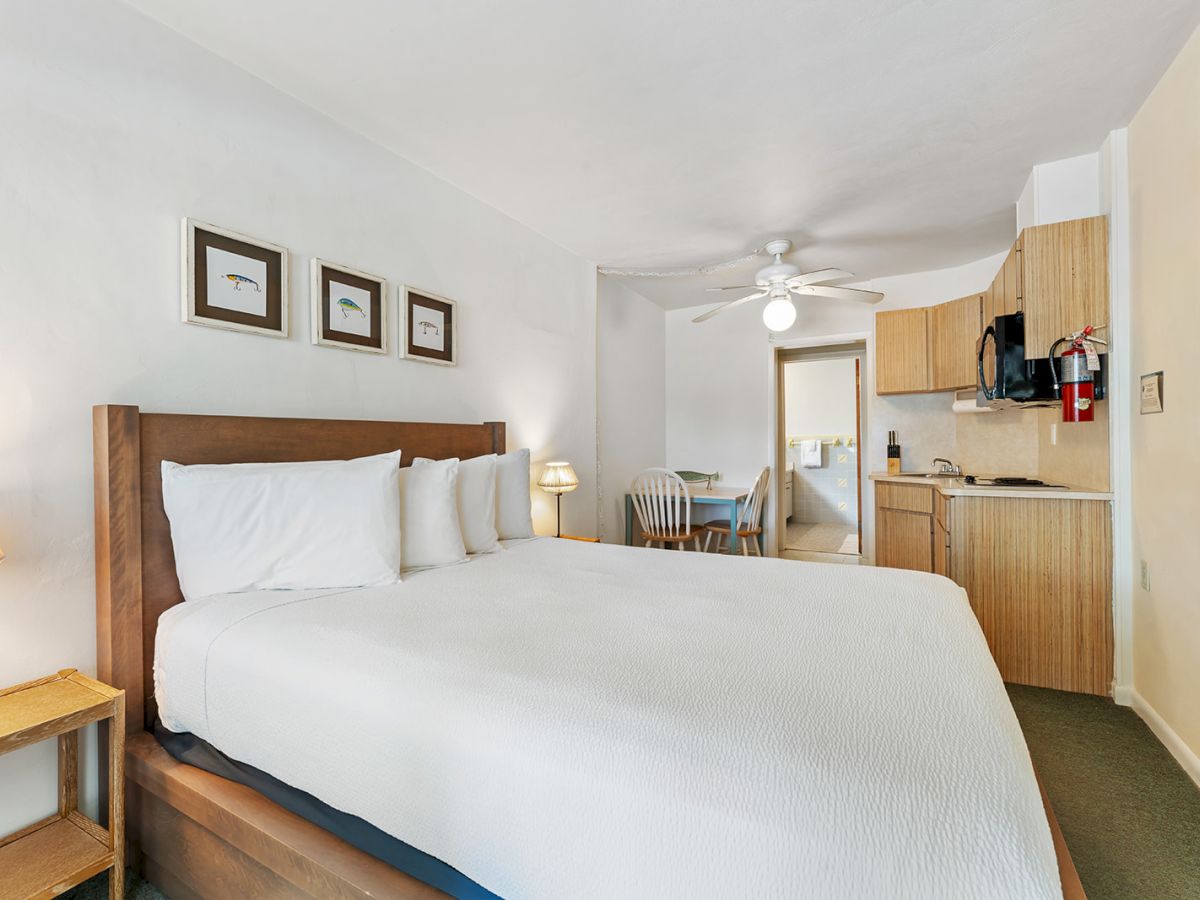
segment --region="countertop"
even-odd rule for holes
[[[881,471],[869,475],[871,480],[932,487],[945,496],[1003,497],[1017,499],[1061,499],[1110,501],[1114,498],[1111,492],[1099,491],[1067,484],[1064,489],[998,487],[985,485],[968,485],[959,477],[925,477],[919,474],[907,474],[891,475]],[[981,473],[978,477],[993,477]]]

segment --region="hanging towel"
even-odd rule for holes
[[[807,439],[799,442],[800,452],[800,466],[806,468],[820,468],[822,465],[822,459],[821,442],[817,439]]]

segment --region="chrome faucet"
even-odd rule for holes
[[[948,459],[937,457],[932,460],[931,465],[935,466],[939,463],[943,463],[939,470],[939,474],[958,477],[962,474],[961,467],[955,465]]]

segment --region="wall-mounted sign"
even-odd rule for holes
[[[1163,371],[1141,375],[1141,389],[1140,412],[1143,415],[1163,412]]]

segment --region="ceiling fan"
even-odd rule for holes
[[[878,292],[832,286],[830,282],[845,280],[854,277],[851,273],[832,267],[803,273],[798,266],[782,261],[782,255],[790,251],[792,243],[785,239],[769,241],[762,250],[774,257],[774,262],[758,271],[753,285],[736,286],[706,289],[710,291],[750,290],[754,292],[716,307],[692,319],[692,323],[699,323],[745,303],[766,297],[770,298],[763,311],[763,322],[773,332],[785,331],[794,323],[797,313],[790,295],[825,297],[873,304],[881,301],[885,295]]]

